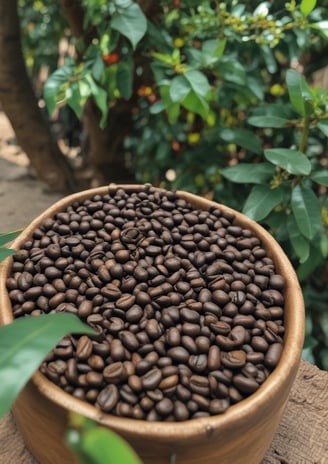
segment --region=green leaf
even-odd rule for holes
[[[85,99],[81,97],[80,90],[78,83],[75,82],[67,89],[66,94],[67,104],[72,108],[78,118],[81,118],[82,114],[83,106],[81,106],[85,103]]]
[[[127,62],[119,62],[117,73],[117,87],[120,93],[121,97],[127,100],[132,96],[133,88],[133,63]]]
[[[298,184],[293,188],[291,198],[291,206],[294,217],[299,229],[303,236],[304,236],[310,240],[312,240],[315,236],[321,230],[322,226],[320,203],[311,188]]]
[[[212,65],[218,61],[218,59],[222,57],[226,44],[226,39],[218,40],[220,39],[211,39],[204,41],[202,46],[201,57],[202,67],[207,67]]]
[[[145,16],[141,9],[137,3],[131,3],[127,8],[117,9],[115,14],[113,16],[110,24],[113,29],[116,30],[126,37],[130,42],[133,48],[134,49],[145,34],[147,30],[147,21]]]
[[[13,240],[21,233],[22,229],[7,233],[0,233],[0,246],[1,246],[12,241]]]
[[[179,75],[177,76],[176,76],[172,79],[169,91],[170,96],[172,101],[175,102],[180,102],[187,96],[191,89],[191,85],[190,84],[184,75]]]
[[[309,175],[311,171],[311,163],[307,157],[302,152],[292,149],[278,148],[276,149],[268,149],[264,150],[264,154],[266,159],[272,163],[281,167],[291,174],[298,175]]]
[[[95,58],[92,65],[92,74],[93,78],[97,81],[100,81],[104,70],[104,62],[102,58],[101,54],[98,53],[98,54]]]
[[[225,168],[221,170],[221,174],[226,178],[233,182],[240,183],[252,183],[256,184],[267,183],[271,177],[275,174],[275,168],[269,163],[239,163],[238,165]]]
[[[131,446],[116,433],[104,427],[96,426],[92,427],[89,423],[82,431],[71,430],[68,435],[68,444],[70,445],[80,458],[79,462],[91,464],[117,464],[121,463],[128,464],[142,464],[139,458]]]
[[[96,103],[101,112],[101,119],[99,124],[101,129],[105,129],[108,113],[109,108],[107,100],[107,92],[102,88],[97,86],[97,90],[93,95]]]
[[[277,66],[277,62],[275,58],[274,54],[271,49],[268,45],[262,45],[260,50],[261,50],[267,69],[268,70],[270,74],[272,74],[276,73],[278,68]]]
[[[207,116],[209,111],[209,106],[205,99],[191,90],[181,103],[183,107],[189,111],[199,114],[205,120]]]
[[[317,171],[311,174],[310,178],[315,182],[321,185],[328,187],[328,170],[326,169],[322,169],[321,171]]]
[[[0,247],[0,262],[1,262],[8,257],[14,254],[15,254],[16,251],[8,248]]]
[[[316,5],[316,0],[302,0],[300,5],[300,9],[302,13],[305,17],[309,15],[312,12]]]
[[[262,150],[261,140],[252,132],[248,130],[244,129],[219,128],[218,133],[219,138],[228,143],[233,143],[239,145],[244,148],[252,152],[257,154],[261,154]]]
[[[327,138],[328,136],[328,120],[322,120],[318,123],[318,127]]]
[[[302,76],[297,72],[293,70],[289,69],[286,74],[286,79],[290,101],[298,113],[302,116],[307,116],[312,113],[313,108],[312,103],[313,97],[310,89]]]
[[[287,229],[290,241],[296,255],[299,259],[302,264],[308,259],[310,252],[310,245],[308,240],[302,236],[293,215],[289,215],[287,221]]]
[[[45,84],[43,90],[43,94],[49,114],[52,115],[57,105],[58,101],[58,96],[63,88],[64,84],[68,83],[74,73],[75,68],[70,64],[66,64],[60,68],[55,71],[48,79]]]
[[[252,189],[247,199],[242,212],[252,219],[256,221],[260,221],[264,219],[272,210],[276,206],[283,200],[283,194],[282,190],[278,188],[273,190],[269,186],[265,185],[255,185]]]
[[[271,116],[269,115],[267,116],[250,116],[247,120],[248,123],[256,127],[265,128],[281,128],[285,126],[286,126],[289,121],[287,119],[275,116]]]
[[[184,73],[184,75],[194,92],[198,95],[202,97],[206,97],[210,89],[210,86],[208,82],[207,78],[202,72],[195,70],[190,70]]]
[[[318,21],[320,22],[310,24],[310,27],[319,31],[324,38],[324,39],[328,39],[328,20],[321,20],[323,21]]]
[[[241,86],[246,85],[247,81],[245,68],[237,61],[232,61],[229,57],[229,60],[222,58],[217,65],[217,69],[220,75],[224,80]]]
[[[323,257],[320,250],[316,248],[312,247],[311,246],[309,258],[303,263],[300,264],[297,269],[297,275],[299,280],[302,281],[307,278],[310,274],[312,274],[315,269],[319,269],[317,268],[324,263]]]
[[[76,316],[66,313],[53,314],[27,317],[15,320],[13,323],[0,327],[0,376],[1,380],[0,399],[0,417],[7,413],[21,390],[49,352],[63,336],[69,333],[83,333],[93,335],[97,334],[94,330],[80,321]]]

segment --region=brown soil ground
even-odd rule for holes
[[[29,165],[28,159],[17,144],[13,130],[8,120],[2,111],[0,114],[0,234],[25,227],[40,213],[61,197],[58,193],[50,192],[45,185],[37,179]]]

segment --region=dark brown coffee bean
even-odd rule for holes
[[[79,360],[84,360],[88,359],[92,352],[93,348],[92,342],[90,338],[84,335],[78,340],[76,348],[76,355]]]
[[[275,274],[271,274],[270,276],[269,285],[272,289],[281,290],[284,288],[285,284],[285,280],[281,275]]]
[[[192,355],[189,357],[188,364],[193,371],[199,374],[205,372],[205,371],[207,367],[207,355],[205,354],[200,354],[198,355]]]
[[[187,335],[183,335],[181,338],[181,343],[184,348],[191,354],[196,354],[198,353],[198,349],[194,339],[191,337]]]
[[[257,351],[265,353],[268,349],[269,345],[265,338],[263,337],[258,336],[254,336],[253,338],[252,336],[251,344],[255,351]]]
[[[216,345],[211,345],[208,352],[208,368],[211,370],[218,370],[221,364],[221,355],[220,348]]]
[[[231,350],[233,351],[225,352],[221,352],[221,361],[224,366],[233,369],[239,368],[245,365],[246,361],[246,354],[244,351],[240,350]]]
[[[35,286],[28,288],[24,293],[24,298],[27,299],[36,300],[42,293],[42,286]],[[14,296],[13,291],[11,292],[10,293],[10,297],[11,299],[15,299]],[[17,291],[17,293],[18,293],[20,294],[21,293]]]
[[[214,399],[210,401],[209,406],[209,411],[212,415],[221,414],[225,412],[228,408],[230,404],[228,399],[224,399]]]
[[[103,380],[103,376],[102,373],[94,371],[89,371],[91,372],[86,373],[86,380],[88,385],[92,386],[97,387],[101,385]]]
[[[173,346],[179,346],[181,342],[181,334],[179,330],[175,327],[170,327],[166,333],[166,341],[168,345]]]
[[[154,368],[153,368],[144,375],[142,377],[142,384],[144,389],[147,390],[155,390],[158,386],[160,383],[162,379],[162,374],[160,369]]]
[[[276,367],[280,359],[283,348],[283,347],[282,343],[274,343],[269,346],[268,350],[265,355],[264,359],[265,365],[272,369]]]
[[[164,398],[156,404],[155,408],[158,414],[160,414],[160,416],[167,416],[172,413],[172,412],[174,408],[174,403],[168,398]]]
[[[275,305],[282,306],[284,303],[284,299],[282,294],[280,291],[273,289],[269,289],[271,290],[266,290],[262,292],[262,298],[261,298],[265,306],[277,306]]]
[[[141,377],[140,377],[136,375],[130,375],[128,378],[128,384],[133,391],[137,392],[141,392],[143,387]]]
[[[167,352],[168,356],[174,361],[180,363],[185,363],[187,362],[189,358],[189,354],[187,350],[181,346],[176,346],[172,348],[170,348]]]
[[[106,381],[106,382],[114,384],[119,384],[121,381],[126,379],[126,372],[123,363],[118,361],[111,364],[105,367],[103,371],[103,376]]]
[[[189,419],[189,413],[188,409],[182,401],[176,400],[174,403],[174,415],[176,420],[179,421],[184,421],[188,419]]]
[[[222,290],[215,290],[212,295],[212,296],[214,303],[219,304],[217,305],[223,306],[227,304],[230,300],[230,299],[229,295]]]
[[[233,377],[233,382],[234,384],[242,394],[249,394],[253,393],[258,389],[259,385],[254,378],[248,377],[246,377],[240,374],[237,374],[237,375]]]
[[[110,412],[114,409],[117,404],[119,400],[119,391],[116,385],[110,384],[102,390],[100,392],[97,397],[97,403],[102,410],[106,412]]]
[[[166,377],[160,382],[159,387],[162,390],[168,389],[174,387],[178,384],[179,380],[179,376],[176,374],[171,375]],[[162,376],[163,374],[163,369],[162,371]]]
[[[92,301],[88,300],[83,300],[79,306],[78,309],[78,315],[83,319],[87,318],[92,312],[93,306]]]
[[[111,301],[115,301],[118,300],[117,303],[118,303],[121,298],[122,294],[121,290],[115,285],[111,283],[107,283],[106,286],[102,287],[101,290],[101,294],[109,300]]]
[[[116,306],[121,309],[125,310],[125,311],[129,309],[134,305],[135,301],[135,296],[130,294],[123,294],[116,302]]]
[[[145,329],[146,332],[150,338],[151,339],[156,339],[160,337],[162,333],[162,330],[157,320],[155,319],[149,319],[146,324]]]
[[[131,332],[127,330],[120,331],[119,336],[119,337],[124,346],[129,350],[133,351],[137,351],[139,347],[139,342],[135,335]]]

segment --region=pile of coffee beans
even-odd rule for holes
[[[283,348],[284,278],[277,273],[273,262],[254,233],[237,224],[232,214],[223,214],[219,208],[211,207],[208,211],[196,209],[171,191],[160,191],[147,184],[142,191],[127,192],[120,188],[105,195],[96,195],[88,200],[76,201],[53,217],[45,220],[15,255],[7,286],[15,317],[65,311],[77,315],[99,333],[96,337],[69,335],[62,339],[41,366],[41,372],[62,389],[75,397],[92,404],[104,412],[118,416],[153,421],[181,421],[223,413],[227,408],[254,393],[277,365]]]

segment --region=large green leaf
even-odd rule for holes
[[[207,116],[209,111],[209,106],[205,99],[201,96],[197,94],[192,90],[191,90],[181,103],[184,108],[185,108],[189,111],[199,114],[205,120]]]
[[[299,114],[304,117],[309,115],[312,110],[311,102],[313,98],[311,91],[304,79],[299,73],[293,70],[289,69],[286,74],[286,79],[289,96],[291,102],[294,107]]]
[[[319,201],[312,189],[306,186],[298,184],[293,188],[291,198],[291,206],[294,217],[300,231],[304,236],[310,240],[312,240],[322,227],[321,212]]]
[[[3,247],[0,247],[0,262],[1,262],[8,257],[14,254],[15,254],[16,251],[14,250]]]
[[[76,316],[66,313],[53,314],[27,317],[15,320],[13,323],[0,327],[0,376],[1,380],[0,397],[0,418],[9,411],[12,404],[21,390],[49,352],[63,336],[69,333],[84,333],[94,335],[97,333],[88,326],[80,321]]]
[[[134,49],[145,34],[147,30],[147,21],[145,16],[141,9],[137,3],[132,3],[125,8],[119,8],[113,16],[110,24],[113,29],[116,30],[126,37],[130,42],[133,48]]]
[[[273,165],[269,163],[259,163],[255,164],[251,163],[239,163],[238,165],[225,168],[221,170],[221,174],[226,178],[233,182],[240,183],[250,183],[259,184],[268,182],[270,178],[274,175],[275,169]]]
[[[289,121],[287,119],[275,116],[268,115],[266,116],[250,116],[247,120],[248,123],[256,127],[265,128],[281,128],[285,126],[286,126]]]
[[[300,5],[300,9],[303,15],[306,16],[307,16],[312,12],[316,5],[316,0],[302,0]]]
[[[85,97],[84,99],[81,95],[80,90],[78,82],[73,82],[70,86],[66,91],[66,95],[67,103],[73,110],[79,119],[82,115],[83,106],[85,102]]]
[[[43,90],[43,94],[49,114],[52,115],[57,105],[58,101],[58,97],[63,88],[64,85],[69,82],[74,73],[75,69],[72,64],[66,64],[58,69],[49,77],[44,86]]]
[[[12,241],[13,240],[21,233],[22,229],[14,231],[7,233],[0,233],[0,246],[1,246]]]
[[[270,189],[270,187],[266,185],[255,185],[252,189],[247,199],[242,212],[252,219],[256,221],[260,221],[266,217],[272,210],[276,206],[283,200],[283,193],[281,189]]]
[[[328,187],[328,170],[322,168],[322,170],[320,171],[313,172],[310,177],[313,181],[321,185]]]
[[[322,120],[318,123],[318,127],[327,138],[328,136],[328,119],[324,119],[326,120]]]
[[[241,86],[246,85],[247,80],[246,77],[246,73],[245,69],[242,64],[238,62],[230,59],[232,58],[226,59],[223,58],[218,62],[217,69],[220,75],[224,80]]]
[[[177,76],[176,76],[172,79],[169,91],[170,96],[172,101],[175,102],[181,102],[187,95],[190,91],[191,90],[191,86],[189,82],[185,76],[183,75],[179,75]]]
[[[298,227],[293,215],[290,215],[287,220],[287,227],[289,238],[293,248],[296,255],[299,259],[302,264],[308,259],[310,252],[310,246],[309,242],[301,233]]]
[[[69,430],[67,438],[68,443],[78,456],[80,464],[117,464],[121,463],[128,464],[143,464],[131,446],[116,433],[106,428],[93,423],[87,419],[82,418],[78,420],[77,428]]]
[[[210,89],[210,86],[206,77],[203,73],[197,70],[188,70],[184,75],[194,92],[198,95],[202,97],[206,97]]]
[[[133,91],[133,63],[128,61],[124,62],[119,62],[117,72],[117,87],[119,91],[121,96],[126,100],[130,99]]]
[[[301,152],[296,150],[291,149],[279,148],[274,149],[268,149],[264,150],[264,154],[267,160],[276,165],[281,167],[291,174],[298,175],[309,175],[311,171],[311,163],[307,157]]]
[[[233,143],[242,147],[254,153],[259,154],[262,152],[262,147],[260,139],[252,132],[248,130],[244,129],[223,128],[219,128],[217,133],[220,138],[224,141],[228,143]]]

